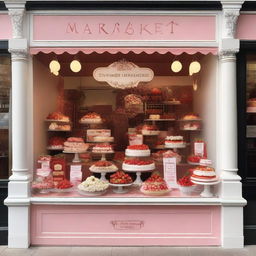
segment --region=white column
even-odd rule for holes
[[[11,53],[12,65],[12,174],[8,186],[8,197],[5,201],[5,203],[8,207],[8,244],[9,248],[27,248],[30,243],[29,222],[30,224],[30,179],[28,167],[28,148],[27,141],[28,137],[27,130],[27,107],[28,59],[27,57],[28,47],[27,39],[23,38],[23,22],[25,1],[6,1],[6,6],[9,10],[9,14],[11,18],[13,31],[13,38],[9,40],[9,52]]]
[[[223,6],[222,25],[222,36],[219,63],[220,70],[219,91],[219,105],[218,116],[219,122],[218,129],[219,139],[218,137],[219,163],[219,167],[221,171],[221,177],[222,181],[221,186],[221,193],[220,195],[223,201],[221,214],[222,228],[222,246],[225,248],[242,248],[244,244],[243,229],[243,206],[247,203],[242,197],[242,185],[240,181],[241,179],[238,175],[237,132],[237,122],[236,77],[236,54],[239,50],[239,40],[235,39],[236,25],[241,5],[243,1],[222,1]]]

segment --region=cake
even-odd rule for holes
[[[71,130],[71,126],[67,124],[66,125],[55,123],[57,122],[52,122],[49,126],[49,130],[55,131],[53,130],[62,131],[69,131]]]
[[[149,117],[149,119],[156,120],[160,119],[160,115],[158,114],[150,114]]]
[[[107,144],[97,144],[93,147],[92,152],[95,153],[101,153],[103,154],[108,153],[114,153],[114,152],[111,145]]]
[[[125,151],[125,155],[128,156],[135,157],[133,156],[141,157],[139,156],[144,157],[150,156],[150,151],[148,146],[144,144],[140,145],[132,145],[128,146],[126,150]]]
[[[197,120],[201,118],[196,114],[190,113],[192,114],[187,114],[183,116],[182,120]]]
[[[101,123],[102,121],[102,119],[100,115],[95,112],[91,112],[86,114],[80,119],[81,124],[82,123],[95,123],[93,124]]]
[[[197,166],[197,167],[193,169],[193,173],[191,177],[191,180],[206,182],[208,181],[212,181],[216,180],[216,174],[214,168],[206,166]]]
[[[109,136],[94,136],[93,138],[93,142],[109,142],[109,143],[114,141],[114,138]]]
[[[247,103],[248,107],[256,107],[256,98],[252,98],[248,99]]]
[[[102,192],[106,190],[109,186],[109,182],[108,181],[104,181],[97,178],[93,176],[90,176],[84,181],[80,184],[78,185],[78,189],[85,192],[91,192],[89,193],[98,192]]]
[[[117,171],[117,172],[111,175],[110,178],[110,183],[115,184],[131,184],[133,181],[131,177],[127,174],[122,171]]]
[[[164,179],[156,172],[154,172],[147,180],[143,182],[140,190],[143,194],[157,196],[166,194],[170,192],[170,190],[167,185]]]
[[[67,116],[66,116],[60,112],[55,112],[48,114],[48,115],[46,119],[47,120],[53,120],[65,122],[69,122],[70,120],[71,119]]]
[[[141,128],[141,133],[144,135],[158,135],[160,132],[156,126],[154,125],[143,125],[142,130]]]
[[[199,122],[186,122],[188,123],[184,123],[181,127],[181,129],[186,130],[198,130],[202,127],[201,126]]]
[[[185,147],[185,142],[183,140],[183,136],[167,136],[165,139],[165,147],[174,148],[181,148]]]
[[[104,160],[101,160],[96,162],[88,169],[92,172],[98,173],[99,172],[114,172],[118,170],[118,169],[112,162]]]
[[[51,137],[49,140],[48,147],[48,149],[63,150],[64,146],[64,142],[67,140],[65,138],[54,136],[55,137]]]
[[[69,137],[65,143],[64,141],[64,152],[73,153],[81,153],[87,151],[89,145],[83,142],[85,141],[81,138],[79,137]]]
[[[154,160],[160,162],[164,161],[163,160],[163,157],[174,157],[176,158],[176,162],[178,165],[181,161],[181,156],[177,153],[171,150],[161,150],[157,151],[158,152],[152,154]]]
[[[143,160],[136,158],[134,159],[126,159],[123,163],[122,168],[123,170],[132,171],[150,171],[155,169],[155,165],[154,161],[150,160]]]

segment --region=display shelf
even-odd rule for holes
[[[177,121],[182,122],[189,122],[198,121],[199,122],[203,120],[201,119],[187,119],[189,120],[185,119],[177,119]]]
[[[176,119],[144,119],[144,121],[160,121],[158,122],[162,121],[161,122],[167,121],[166,122],[172,121],[176,121]]]
[[[51,132],[69,132],[73,131],[71,129],[69,130],[65,130],[57,129],[53,130],[49,129],[46,131]]]
[[[203,130],[201,129],[180,129],[180,131],[184,131],[187,132],[185,131],[191,132],[195,132],[199,131],[199,132]]]

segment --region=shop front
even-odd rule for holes
[[[9,209],[9,247],[15,248],[39,245],[170,246],[221,246],[227,248],[238,248],[243,246],[243,207],[246,202],[242,197],[240,178],[237,173],[236,53],[239,49],[239,40],[235,39],[235,26],[241,4],[222,4],[222,9],[208,10],[203,13],[197,10],[187,12],[181,11],[133,9],[120,11],[112,10],[40,11],[25,9],[25,4],[15,4],[5,1],[13,23],[13,37],[9,42],[9,50],[12,55],[12,83],[13,165],[9,185],[9,194],[5,202]]]

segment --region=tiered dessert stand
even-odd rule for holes
[[[91,170],[89,167],[89,170],[93,173],[100,173],[101,175],[100,180],[107,181],[106,176],[107,173],[112,173],[118,170],[119,169],[115,166],[116,167],[114,170],[114,168],[111,170]]]
[[[109,185],[114,187],[113,190],[114,193],[122,194],[123,193],[127,193],[128,191],[127,187],[129,187],[135,183],[121,184],[117,184],[109,183],[111,184]]]

